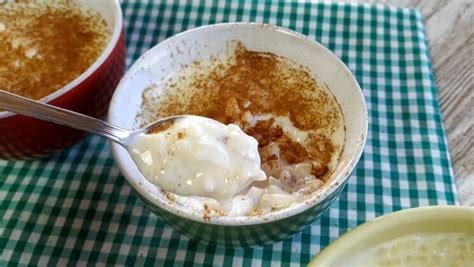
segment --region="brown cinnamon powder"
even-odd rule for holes
[[[197,72],[187,84],[192,90],[178,91],[180,81],[172,81],[165,85],[168,93],[160,96],[159,105],[150,105],[146,101],[145,91],[143,106],[145,113],[152,113],[155,118],[181,114],[190,114],[208,117],[219,121],[225,124],[233,123],[238,125],[248,134],[256,138],[259,143],[259,149],[262,165],[272,166],[308,162],[312,164],[312,174],[323,180],[328,179],[328,166],[333,156],[343,150],[331,140],[331,136],[341,124],[342,114],[335,98],[318,84],[306,67],[296,64],[289,65],[288,60],[270,53],[255,52],[247,49],[242,45],[238,43],[235,53],[235,60],[226,62],[216,60],[215,67],[205,72]],[[282,128],[274,124],[274,119],[261,120],[252,125],[245,119],[247,115],[258,115],[269,114],[288,117],[296,128],[305,131],[311,131],[309,138],[309,145],[304,145],[286,135]],[[202,63],[195,63],[193,67],[202,68]],[[278,155],[274,154],[275,149],[279,151]]]
[[[29,1],[29,3],[11,3],[0,5],[0,89],[34,99],[40,99],[56,91],[73,80],[86,70],[99,56],[105,48],[110,35],[105,21],[99,14],[86,9],[70,1],[43,3],[37,3],[37,1]]]

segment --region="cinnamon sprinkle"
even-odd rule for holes
[[[38,3],[38,1],[25,1],[29,3],[9,3],[0,5],[0,88],[32,99],[40,99],[54,92],[67,84],[84,72],[99,56],[105,48],[110,35],[105,21],[99,14],[76,4],[71,1],[59,1],[48,3]]]
[[[307,68],[296,63],[289,65],[288,60],[270,53],[257,52],[249,50],[239,43],[235,51],[235,60],[226,63],[215,59],[215,67],[205,72],[196,72],[186,86],[194,89],[182,92],[177,90],[179,81],[170,81],[165,87],[169,93],[160,96],[159,105],[153,105],[145,101],[148,97],[144,97],[143,114],[139,115],[149,119],[181,114],[190,114],[208,117],[219,121],[225,124],[233,123],[238,125],[248,134],[258,140],[262,166],[279,167],[289,164],[308,162],[312,165],[312,174],[324,181],[329,177],[328,167],[335,153],[341,151],[332,141],[330,137],[336,130],[342,120],[342,114],[335,98],[317,83]],[[312,131],[308,138],[308,144],[304,145],[286,134],[280,126],[276,125],[274,119],[259,120],[253,126],[245,119],[247,115],[261,115],[264,114],[288,117],[295,127],[303,131]],[[201,71],[204,64],[196,63],[192,66]],[[301,184],[301,181],[292,181],[293,184]],[[145,116],[152,114],[152,118]],[[144,96],[150,93],[145,91]]]

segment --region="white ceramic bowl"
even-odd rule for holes
[[[143,90],[152,84],[161,84],[171,75],[179,71],[182,65],[205,59],[224,51],[228,42],[238,40],[251,50],[269,52],[286,57],[309,68],[316,79],[326,84],[335,96],[341,107],[345,118],[346,128],[346,139],[343,153],[339,164],[331,178],[318,194],[309,200],[280,211],[257,217],[213,217],[208,221],[203,219],[202,214],[196,214],[175,205],[170,205],[159,189],[144,178],[138,170],[126,150],[116,144],[111,143],[114,156],[119,167],[131,185],[153,210],[159,214],[175,228],[193,238],[211,242],[238,245],[249,245],[267,243],[284,238],[300,230],[319,216],[339,194],[361,155],[364,147],[367,133],[367,111],[363,94],[356,80],[348,69],[335,55],[322,45],[304,36],[289,30],[269,25],[246,23],[230,23],[205,26],[178,34],[158,44],[138,59],[125,75],[116,90],[109,111],[109,122],[128,129],[137,129],[135,117],[140,110]],[[268,232],[261,240],[252,240],[252,230]],[[236,232],[225,238],[223,231]],[[237,240],[235,236],[246,236],[246,241]],[[201,232],[215,233],[214,238]]]

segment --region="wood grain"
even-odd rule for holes
[[[418,9],[422,14],[428,39],[439,97],[441,110],[448,139],[448,143],[458,190],[460,203],[463,205],[474,206],[474,84],[473,80],[474,62],[473,46],[474,42],[474,24],[473,19],[474,13],[473,0],[362,0],[354,1],[346,0],[345,2],[352,2],[389,5],[401,7],[409,7]]]

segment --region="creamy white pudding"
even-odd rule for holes
[[[170,202],[192,212],[201,213],[205,219],[214,216],[257,216],[277,211],[305,201],[315,195],[331,177],[338,164],[344,147],[345,137],[345,127],[343,114],[338,103],[327,86],[316,81],[309,69],[290,60],[270,53],[251,51],[237,42],[234,47],[229,46],[229,50],[212,58],[185,66],[181,70],[160,83],[153,84],[143,91],[142,98],[141,111],[137,116],[137,127],[142,127],[160,118],[183,114],[193,114],[213,119],[225,124],[235,124],[246,134],[256,139],[261,168],[269,179],[261,180],[254,178],[252,183],[243,183],[241,188],[222,193],[204,194],[180,194],[155,184],[163,190],[163,194]],[[185,163],[181,168],[188,168]]]
[[[169,128],[150,134],[143,134],[133,137],[129,144],[129,151],[137,164],[138,168],[147,179],[162,189],[175,194],[186,196],[208,197],[223,202],[228,202],[233,197],[246,188],[253,182],[266,180],[266,175],[260,167],[260,157],[258,153],[258,142],[252,137],[246,134],[237,126],[232,124],[226,125],[211,119],[194,116],[176,120]]]

